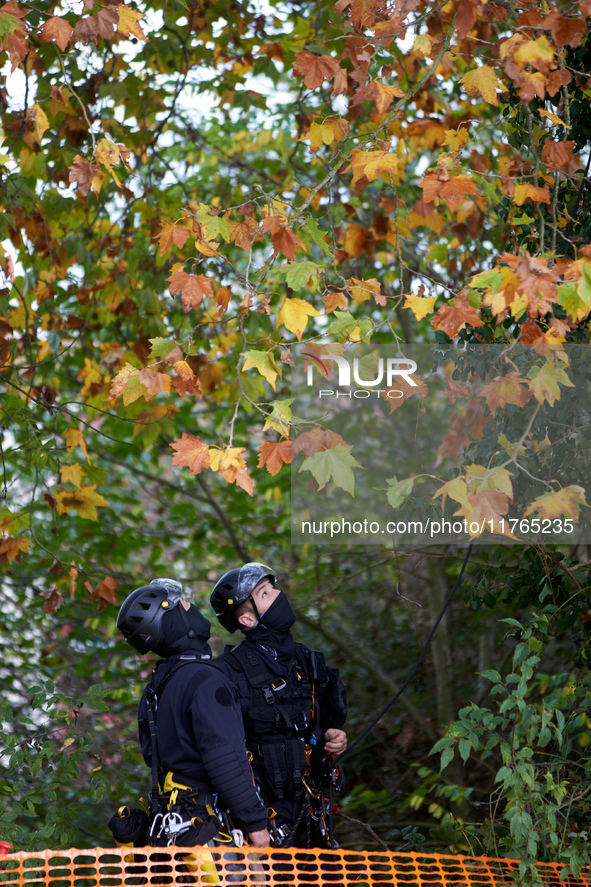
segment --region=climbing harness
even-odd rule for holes
[[[326,846],[330,838],[331,829],[329,823],[333,805],[325,795],[329,785],[337,792],[343,787],[342,771],[332,756],[323,754],[323,730],[320,726],[320,695],[322,699],[323,723],[337,726],[344,722],[346,711],[345,696],[335,671],[327,667],[322,653],[312,651],[300,644],[294,644],[294,654],[286,675],[277,673],[254,647],[245,642],[228,650],[235,669],[244,673],[249,690],[249,706],[244,715],[247,746],[256,777],[266,782],[270,796],[276,801],[295,801],[298,805],[293,822],[276,824],[276,810],[269,809],[269,829],[273,846],[287,846],[304,823],[308,847],[313,836]]]
[[[149,797],[149,808],[147,812],[135,810],[126,815],[130,808],[120,808],[108,823],[117,842],[122,844],[121,838],[125,836],[132,846],[142,846],[147,845],[160,847],[173,845],[218,844],[242,846],[244,839],[243,832],[233,827],[226,813],[220,811],[217,794],[213,794],[198,786],[191,786],[177,780],[172,772],[163,773],[159,761],[156,726],[158,705],[165,688],[175,673],[188,664],[197,662],[211,664],[199,655],[187,653],[179,655],[163,679],[156,686],[154,679],[162,660],[156,664],[146,691],[146,701],[151,747],[151,760],[152,785]],[[138,824],[132,838],[128,837],[132,829],[131,814],[139,820],[143,813],[143,821]]]

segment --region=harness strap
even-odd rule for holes
[[[155,685],[155,677],[158,669],[162,664],[164,660],[160,660],[153,669],[150,681],[146,690],[146,700],[151,746],[151,757],[152,789],[150,795],[150,813],[156,814],[159,808],[158,803],[160,764],[158,750],[156,724],[156,716],[159,700],[165,688],[174,674],[187,664],[204,661],[201,657],[193,654],[182,654],[159,683]]]

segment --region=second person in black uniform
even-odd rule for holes
[[[327,667],[322,654],[294,641],[291,631],[295,615],[285,594],[275,587],[275,572],[267,566],[257,563],[248,563],[223,575],[212,590],[211,603],[221,624],[231,632],[242,630],[245,640],[217,658],[215,664],[237,688],[243,717],[247,746],[256,780],[270,816],[276,844],[301,847],[326,846],[329,842],[322,792],[317,791],[322,767],[327,768],[329,782],[332,777],[332,756],[343,754],[347,744],[346,733],[341,729],[346,717],[346,694],[337,670]]]

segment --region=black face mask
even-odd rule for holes
[[[282,632],[286,632],[290,630],[296,620],[295,614],[285,594],[281,591],[276,599],[260,618],[259,625],[265,626],[268,630]]]
[[[164,639],[154,652],[161,656],[166,658],[170,656],[179,654],[188,650],[200,652],[204,656],[211,657],[211,650],[207,642],[210,636],[211,624],[192,603],[186,612],[180,604],[165,615],[163,621]]]
[[[293,656],[294,640],[290,630],[295,621],[295,615],[285,594],[281,592],[272,604],[262,615],[256,626],[246,632],[245,637],[246,642],[257,646],[257,649],[267,653],[281,667],[280,671],[288,668]]]

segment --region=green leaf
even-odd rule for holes
[[[443,752],[441,756],[440,771],[441,772],[447,767],[452,760],[454,756],[454,747],[447,747]]]
[[[578,284],[578,295],[580,299],[586,307],[591,307],[591,268],[589,265],[585,265],[583,269],[583,275]]]
[[[529,647],[527,643],[521,642],[516,647],[514,651],[513,660],[513,669],[515,670],[519,664],[525,660],[529,656],[530,652]]]
[[[363,468],[351,454],[349,448],[340,444],[330,449],[317,452],[306,459],[299,470],[306,470],[312,473],[319,486],[320,490],[324,488],[330,479],[334,484],[354,496],[354,476],[352,468],[356,467]]]
[[[494,683],[501,683],[501,677],[498,671],[493,669],[489,669],[478,673],[478,674]]]
[[[469,281],[468,286],[472,288],[486,288],[491,287],[493,292],[497,292],[501,287],[503,279],[502,275],[497,268],[479,273]]]
[[[22,30],[20,21],[13,15],[4,13],[0,13],[0,37],[9,36],[18,30]]]
[[[412,493],[414,482],[414,478],[408,478],[399,482],[395,476],[386,480],[388,484],[387,493],[387,500],[392,508],[398,508]]]
[[[273,402],[273,408],[271,412],[267,417],[262,431],[272,429],[285,436],[289,435],[290,423],[292,420],[291,403],[291,399],[277,400]]]
[[[289,287],[294,290],[299,290],[307,287],[312,279],[312,290],[317,291],[319,287],[319,279],[318,274],[323,270],[322,266],[310,261],[285,263],[279,266],[277,270],[285,279]]]
[[[329,326],[327,331],[329,334],[338,336],[340,341],[369,341],[369,334],[373,327],[372,322],[370,318],[357,319],[348,311],[343,310],[339,314],[338,318]]]
[[[210,241],[214,241],[220,239],[227,242],[230,237],[230,223],[220,215],[212,215],[209,207],[201,203],[197,214],[197,218],[202,226],[206,239]]]
[[[464,738],[459,740],[459,749],[460,755],[463,761],[466,762],[470,756],[471,748],[470,742]]]
[[[332,256],[332,251],[330,247],[325,241],[324,239],[326,235],[320,228],[315,218],[310,216],[302,227],[296,232],[305,243],[306,240],[311,238],[323,251],[328,256]]]
[[[442,749],[447,748],[453,744],[453,739],[447,737],[443,737],[435,743],[428,754],[433,754],[441,751]]]
[[[175,342],[165,338],[157,337],[149,340],[151,344],[150,359],[152,360],[165,357],[169,354],[177,347]]]

